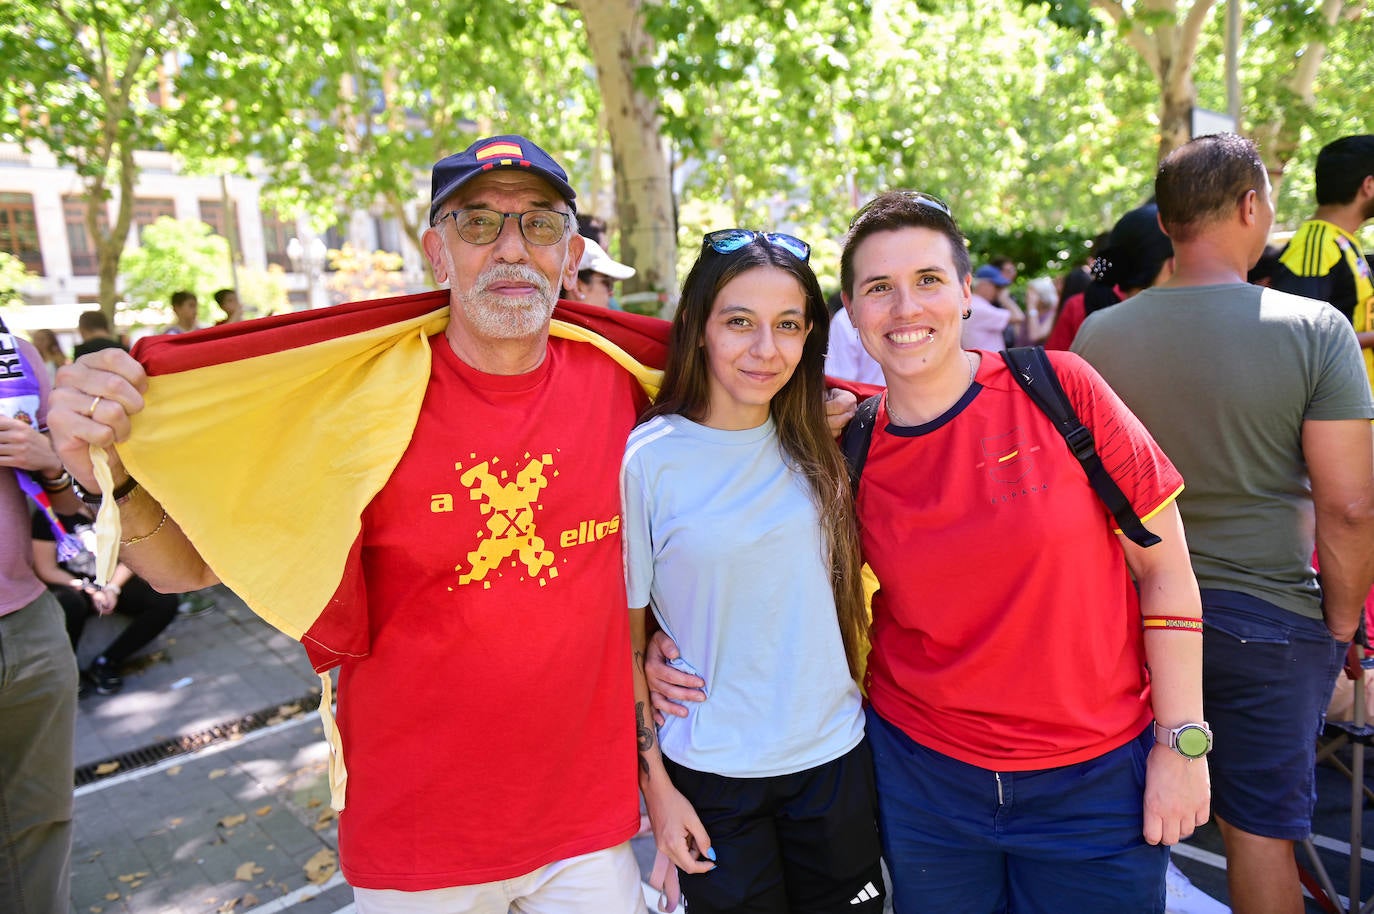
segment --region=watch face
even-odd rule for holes
[[[1176,745],[1179,752],[1189,758],[1199,758],[1207,753],[1210,741],[1205,730],[1197,726],[1186,726],[1179,731],[1176,740]]]

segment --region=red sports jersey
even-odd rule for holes
[[[349,768],[348,804],[339,821],[343,874],[355,887],[421,890],[511,878],[560,859],[610,847],[631,837],[639,822],[628,626],[620,540],[619,456],[645,398],[633,376],[591,345],[551,338],[546,359],[535,372],[516,376],[483,375],[461,362],[441,335],[432,338],[433,370],[410,448],[364,515],[361,548],[371,653],[341,665],[338,716]]]
[[[985,769],[1012,771],[1056,767],[1093,758],[1128,741],[1152,719],[1142,631],[1136,595],[1111,518],[1060,434],[1017,384],[999,356],[985,352],[971,392],[944,416],[907,434],[891,434],[885,409],[879,411],[858,498],[863,551],[881,586],[873,601],[872,651],[868,667],[868,693],[876,711],[924,746]],[[1183,480],[1147,432],[1091,367],[1071,353],[1051,352],[1050,358],[1079,417],[1092,432],[1104,464],[1143,520],[1158,512],[1178,494]]]

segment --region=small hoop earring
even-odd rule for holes
[[[962,319],[966,320],[970,318],[973,310],[969,308],[962,313]]]

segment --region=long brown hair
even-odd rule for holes
[[[830,318],[819,284],[811,268],[796,256],[760,237],[734,252],[719,254],[706,244],[684,281],[681,298],[673,321],[665,372],[659,397],[643,418],[676,413],[698,422],[706,416],[710,394],[710,377],[704,345],[706,326],[720,290],[734,278],[754,268],[776,268],[795,278],[804,293],[809,329],[797,369],[769,404],[781,447],[793,468],[808,481],[819,514],[840,630],[851,675],[857,679],[869,623],[860,580],[861,566],[857,528],[847,468],[826,420],[824,366]]]

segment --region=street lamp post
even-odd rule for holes
[[[293,236],[287,242],[287,256],[296,272],[305,274],[307,285],[307,308],[313,309],[329,305],[328,296],[320,280],[327,258],[328,252],[325,244],[319,236],[312,236],[307,244],[303,244],[298,237]]]

